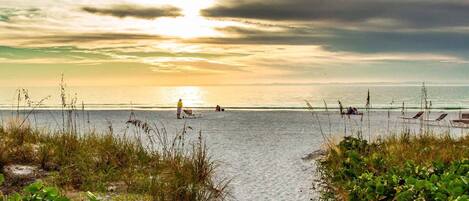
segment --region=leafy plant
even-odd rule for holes
[[[96,197],[98,196],[96,196],[92,193],[88,191],[86,194],[89,201],[101,201]]]
[[[42,182],[38,181],[29,185],[24,189],[22,194],[18,193],[15,193],[11,195],[7,198],[7,201],[69,201],[70,199],[60,194],[59,190],[57,188],[51,187],[46,187]]]
[[[5,180],[4,176],[2,175],[4,174],[0,174],[0,186],[2,186]],[[0,189],[0,201],[3,201],[3,193]]]
[[[57,188],[45,186],[40,180],[31,184],[24,188],[22,193],[15,193],[9,196],[5,197],[5,201],[70,201],[70,199],[65,196],[63,196]],[[89,201],[100,201],[95,195],[90,192],[87,192],[87,197]],[[0,186],[4,180],[4,176],[0,174]],[[4,201],[2,197],[0,197],[0,201]]]
[[[423,200],[469,200],[469,163],[467,146],[462,145],[468,141],[464,138],[459,141],[446,141],[449,139],[438,139],[426,136],[413,138],[407,136],[404,142],[396,141],[389,139],[382,142],[370,143],[363,139],[352,137],[346,137],[336,146],[331,148],[327,157],[319,162],[319,171],[322,177],[332,187],[323,189],[323,199],[327,199],[362,200],[395,200],[400,201]],[[456,147],[458,152],[452,156],[452,160],[448,160],[444,152],[440,150],[431,150],[436,143],[444,144],[452,142],[452,147]],[[400,160],[395,159],[399,152],[394,152],[395,149],[407,152],[418,152],[422,154],[433,154],[424,159],[414,158],[409,154]],[[406,146],[410,143],[412,147]],[[447,148],[446,152],[452,148]]]

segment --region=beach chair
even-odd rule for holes
[[[428,122],[429,125],[438,126],[440,126],[440,122],[448,116],[448,113],[445,113],[441,114],[438,118],[434,119],[424,119],[425,122]]]
[[[341,115],[354,116],[362,116],[365,114],[363,112],[360,112],[356,113],[350,113],[352,114],[345,113],[341,113]]]
[[[408,117],[402,116],[401,119],[410,120],[415,120],[420,118],[424,113],[425,112],[422,111],[418,112],[415,116],[411,117]]]
[[[347,112],[343,112],[342,110],[343,110],[342,106],[340,104],[340,112],[342,116],[345,115],[350,116],[348,117],[355,115],[359,116],[363,116],[363,112],[359,112],[357,109],[358,108],[353,108],[355,109],[351,111],[350,112],[348,108]]]
[[[184,111],[183,118],[198,118],[202,116],[199,114],[195,114],[192,109],[185,109],[184,108],[183,113]]]
[[[465,126],[469,125],[469,113],[462,113],[459,117],[459,119],[457,119],[451,120],[451,125],[454,126],[460,126],[467,127]]]
[[[444,119],[445,119],[448,114],[446,113],[441,114],[438,118],[434,119],[427,119],[424,121],[438,122]]]

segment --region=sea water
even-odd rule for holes
[[[214,108],[217,104],[227,108],[240,109],[289,109],[302,108],[306,106],[305,101],[309,102],[315,107],[321,108],[325,107],[324,101],[329,108],[337,108],[340,100],[344,106],[365,107],[368,91],[370,91],[371,104],[372,108],[402,107],[403,103],[406,108],[420,108],[422,101],[422,84],[305,84],[303,85],[243,85],[221,86],[176,86],[172,87],[152,86],[69,86],[66,92],[69,100],[76,97],[78,105],[83,103],[88,109],[158,109],[175,107],[176,103],[179,98],[183,100],[185,107],[198,108]],[[433,108],[448,109],[469,108],[469,85],[444,84],[434,85],[426,85],[428,102]],[[60,106],[60,87],[26,87],[32,100],[38,101],[45,97],[51,96],[40,105],[44,108],[56,108]],[[11,87],[0,87],[0,108],[7,109],[17,106],[17,88]]]

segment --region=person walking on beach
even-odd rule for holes
[[[177,119],[181,119],[181,114],[183,106],[182,98],[181,100],[180,98],[177,104]]]

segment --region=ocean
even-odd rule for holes
[[[206,109],[213,108],[217,105],[230,109],[302,109],[306,108],[305,100],[311,103],[314,107],[324,108],[326,103],[328,108],[337,108],[339,99],[345,106],[364,107],[366,103],[367,91],[370,91],[372,108],[377,109],[402,107],[403,103],[406,108],[417,108],[421,106],[422,84],[306,84],[304,85],[253,85],[231,86],[179,86],[171,87],[149,86],[93,86],[81,87],[69,86],[66,91],[69,101],[76,97],[78,105],[84,104],[87,109],[110,110],[143,109],[148,110],[174,108],[179,97],[183,100],[185,107]],[[432,108],[448,110],[469,108],[469,85],[444,84],[434,85],[426,86],[428,99],[431,103]],[[51,96],[40,105],[41,108],[59,108],[61,99],[59,86],[55,87],[26,87],[32,101],[38,101],[47,96]],[[17,88],[11,87],[0,87],[0,109],[11,109],[17,106]]]

